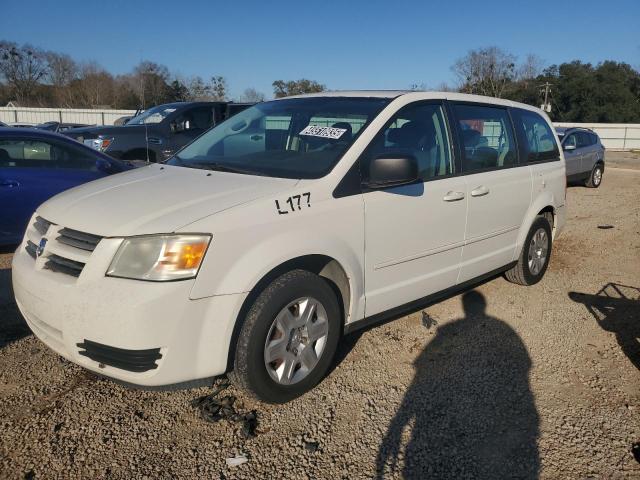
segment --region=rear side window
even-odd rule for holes
[[[462,147],[462,169],[465,173],[512,166],[517,163],[517,148],[509,114],[506,109],[497,107],[476,105],[454,104],[453,106],[460,136],[460,140]]]
[[[542,116],[534,112],[520,109],[515,109],[514,114],[516,126],[520,129],[521,143],[523,144],[524,156],[529,163],[542,161],[559,160],[559,150],[553,133],[549,125]]]
[[[49,142],[34,140],[14,139],[16,140],[0,140],[0,168],[37,168],[60,169],[69,169],[97,171],[96,159],[79,149],[55,142]]]

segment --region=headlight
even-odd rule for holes
[[[83,143],[87,146],[99,151],[103,152],[106,150],[113,140],[113,138],[97,138],[95,139],[86,139]]]
[[[119,248],[107,271],[107,276],[153,281],[167,281],[194,278],[197,274],[211,239],[211,235],[188,235],[155,235],[125,238]]]

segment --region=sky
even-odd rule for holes
[[[68,54],[78,61],[96,61],[113,74],[128,73],[142,58],[163,64],[181,77],[223,75],[227,80],[231,95],[237,97],[250,86],[272,97],[272,81],[308,78],[324,84],[330,89],[405,89],[416,83],[432,89],[442,83],[456,84],[451,65],[471,49],[495,45],[523,59],[528,52],[536,54],[548,65],[574,60],[595,63],[608,59],[627,62],[640,69],[640,0],[582,0],[575,2],[540,0],[468,0],[410,1],[402,0],[228,1],[179,1],[151,0],[66,1],[0,0],[0,40],[31,44],[46,49]]]

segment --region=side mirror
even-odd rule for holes
[[[371,162],[369,169],[369,177],[365,184],[370,188],[383,188],[404,185],[413,183],[418,180],[418,170],[417,159],[411,155],[392,155],[389,154],[374,158]]]
[[[574,145],[564,145],[563,148],[564,151],[571,151],[576,149],[576,146]]]
[[[97,170],[102,172],[109,173],[113,170],[113,166],[112,165],[108,160],[102,158],[98,158],[100,159],[97,159],[95,164]]]

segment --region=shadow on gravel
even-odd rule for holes
[[[537,441],[539,430],[539,418],[528,379],[531,362],[525,346],[513,329],[504,322],[485,313],[486,301],[483,295],[476,290],[464,294],[462,298],[465,317],[438,327],[436,335],[415,362],[415,376],[405,395],[402,403],[391,423],[379,449],[377,461],[377,478],[384,478],[389,471],[396,472],[400,458],[404,458],[403,478],[537,478],[540,465]],[[411,425],[411,435],[404,450],[403,431]]]
[[[575,292],[569,292],[569,298],[575,302],[584,304],[586,308],[604,330],[615,333],[617,341],[622,350],[635,367],[640,370],[640,288],[614,283],[608,283],[599,291],[595,295]]]
[[[8,268],[0,269],[0,348],[4,347],[10,343],[31,334],[30,330],[19,311],[14,299],[11,283],[11,270]]]

